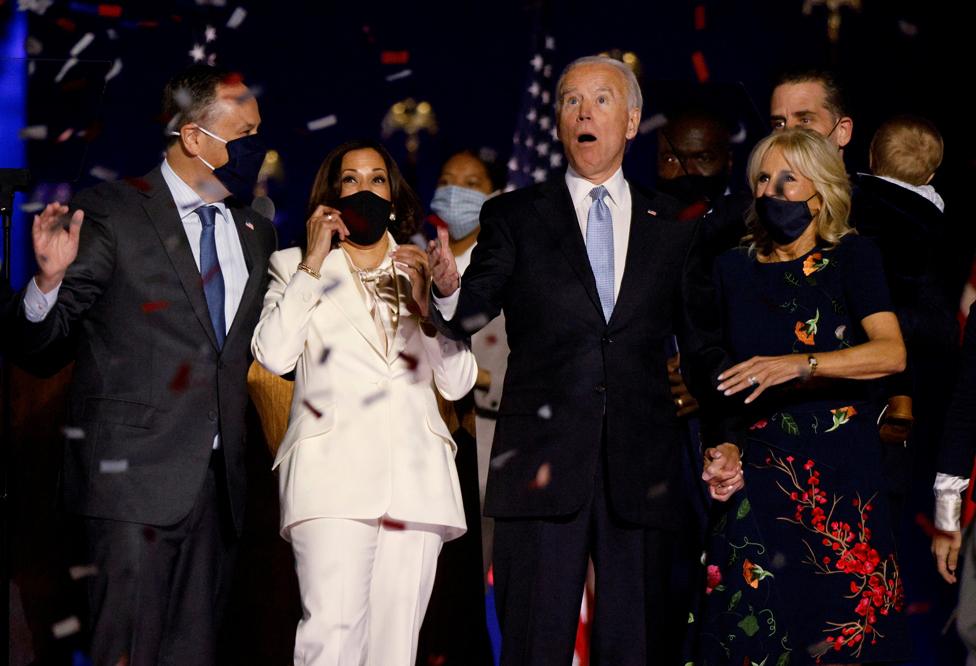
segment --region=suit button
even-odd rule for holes
[[[604,345],[605,344],[610,344],[613,342],[611,338],[607,335],[603,335],[601,339]]]
[[[594,391],[598,393],[605,393],[606,391],[606,387],[604,383],[599,383],[601,384],[597,384],[594,388]]]
[[[214,410],[210,410],[208,413],[208,419],[212,422],[216,422],[217,420],[217,412]]]

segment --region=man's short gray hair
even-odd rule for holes
[[[637,79],[631,68],[622,61],[603,55],[596,55],[592,56],[586,56],[576,59],[564,68],[557,82],[556,89],[556,112],[559,113],[562,103],[562,87],[565,78],[572,69],[584,65],[604,65],[612,67],[621,72],[627,82],[627,97],[629,109],[642,109],[643,103],[642,93]]]

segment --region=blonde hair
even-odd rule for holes
[[[871,142],[869,151],[871,168],[874,175],[890,177],[916,186],[925,185],[942,162],[944,148],[943,139],[934,124],[923,118],[906,115],[902,115],[890,119],[883,123],[876,132]]]
[[[848,223],[851,205],[850,184],[840,153],[835,145],[819,134],[810,130],[801,128],[791,128],[770,134],[755,146],[750,156],[747,171],[749,183],[754,194],[759,179],[761,164],[769,152],[776,148],[780,149],[786,162],[796,171],[811,181],[821,201],[821,207],[814,219],[818,237],[831,245],[836,245],[844,236],[854,232]],[[746,219],[748,233],[743,240],[748,244],[752,253],[759,251],[767,255],[772,249],[773,241],[759,222],[754,203],[747,212]]]

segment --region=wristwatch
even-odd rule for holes
[[[818,361],[814,355],[810,354],[807,359],[808,363],[809,373],[807,379],[812,378],[815,374],[817,370],[818,366]]]

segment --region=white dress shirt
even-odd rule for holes
[[[632,200],[630,188],[623,176],[622,167],[618,168],[610,178],[602,183],[595,184],[579,176],[570,166],[565,175],[565,180],[576,214],[581,233],[585,244],[589,208],[593,201],[590,195],[592,189],[601,185],[606,187],[607,193],[604,200],[611,212],[614,254],[614,301],[618,298],[625,267],[629,238],[632,210]],[[460,288],[450,296],[444,298],[434,297],[434,304],[445,320],[450,321],[454,316],[458,301]]]

